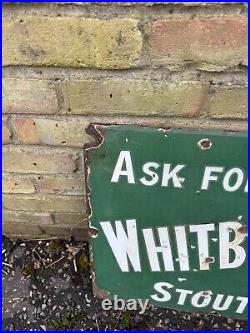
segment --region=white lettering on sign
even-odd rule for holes
[[[245,177],[243,170],[239,168],[232,168],[226,172],[223,178],[222,185],[223,185],[223,189],[227,192],[234,192],[240,189],[244,183]],[[217,182],[219,178],[219,175],[224,172],[224,167],[207,166],[205,169],[201,187],[202,190],[208,190],[210,185],[211,185],[211,182]],[[246,180],[246,183],[244,188],[244,192],[248,192],[248,180]]]
[[[122,179],[126,180],[128,184],[137,184],[138,182],[146,186],[153,186],[157,184],[163,187],[170,187],[178,189],[183,189],[187,180],[184,174],[188,166],[184,164],[163,163],[162,165],[154,161],[147,162],[142,165],[142,170],[143,176],[136,180],[133,164],[133,162],[130,151],[120,151],[111,179],[111,183],[117,183]],[[224,166],[205,166],[201,182],[200,190],[208,191],[212,185],[219,182],[225,192],[229,192],[243,191],[244,193],[248,193],[248,177],[245,171],[238,167],[233,167],[226,171]]]
[[[217,181],[218,179],[218,173],[222,173],[224,169],[223,167],[206,167],[205,170],[201,187],[202,190],[208,190],[208,188],[210,184],[211,181]]]
[[[137,232],[136,224],[136,220],[126,220],[127,234],[126,233],[121,222],[122,221],[115,221],[116,233],[113,230],[112,226],[110,222],[99,222],[107,239],[115,257],[120,268],[123,272],[129,272],[129,267],[128,258],[135,272],[136,271],[141,271],[141,267],[140,263]]]
[[[131,155],[129,151],[121,151],[117,161],[111,178],[111,182],[115,183],[119,182],[121,176],[126,177],[128,183],[135,184],[135,179],[132,161]],[[186,166],[181,164],[172,167],[172,164],[164,163],[163,167],[163,171],[162,175],[161,184],[162,187],[168,187],[171,182],[174,188],[182,188],[182,184],[185,180],[185,178],[180,176],[179,172]],[[143,165],[142,170],[145,176],[139,179],[140,183],[146,186],[152,186],[158,183],[160,179],[156,171],[160,166],[157,162],[148,162]]]
[[[160,242],[160,246],[156,246],[156,243],[154,237],[153,231],[150,227],[150,229],[142,229],[143,233],[147,251],[150,264],[152,272],[153,271],[161,271],[159,262],[158,257],[158,253],[161,253],[163,258],[165,271],[174,271],[173,257],[172,254],[170,242],[169,237],[168,228],[166,227],[161,227],[157,229]]]
[[[189,302],[196,308],[201,308],[209,306],[209,305],[213,307],[211,308],[216,311],[227,311],[234,301],[236,308],[235,313],[243,313],[246,308],[248,304],[248,297],[235,296],[220,294],[214,294],[211,290],[207,290],[195,292],[196,291],[191,290],[176,288],[171,284],[167,282],[158,282],[154,284],[154,289],[157,293],[150,296],[154,301],[165,303],[171,300],[174,293],[177,298],[177,304],[183,306]]]
[[[130,183],[134,184],[135,182],[134,176],[132,163],[131,156],[129,151],[121,151],[118,158],[113,174],[111,181],[115,183],[119,181],[120,176],[126,176],[128,181],[128,183]],[[125,170],[123,170],[123,166],[125,163]]]
[[[246,258],[246,253],[244,249],[240,244],[242,243],[245,238],[246,234],[238,231],[242,227],[241,223],[237,222],[226,222],[219,225],[220,249],[220,268],[223,269],[237,268],[243,264]],[[232,231],[235,233],[235,238],[230,242],[230,235]],[[234,260],[230,263],[230,252],[233,252],[234,256]]]
[[[164,164],[163,168],[162,185],[164,187],[168,187],[169,183],[169,182],[171,179],[175,188],[182,188],[182,184],[184,181],[186,179],[177,175],[185,166],[186,165],[179,165],[175,166],[171,171],[171,164]]]
[[[198,243],[199,261],[200,269],[203,270],[209,270],[209,266],[210,260],[207,258],[211,258],[209,254],[209,241],[208,232],[210,231],[214,231],[214,224],[203,224],[201,225],[191,225],[190,228],[190,232],[195,232],[197,233]]]
[[[151,178],[149,179],[148,179],[145,177],[141,178],[140,181],[143,185],[150,186],[152,186],[158,183],[159,179],[159,178],[156,172],[151,170],[152,168],[155,170],[157,170],[159,168],[159,164],[154,162],[149,162],[143,165],[143,172]]]
[[[174,232],[169,233],[170,226],[156,228],[156,230],[149,228],[142,229],[142,235],[145,243],[148,260],[151,271],[155,272],[164,271],[174,271],[178,269],[181,271],[190,271],[190,265],[188,249],[190,246],[188,243],[187,232],[196,233],[197,237],[198,259],[196,270],[209,270],[211,265],[218,265],[220,269],[230,269],[240,267],[246,261],[246,251],[241,245],[247,235],[243,225],[239,222],[224,222],[218,223],[219,227],[219,250],[219,258],[215,259],[209,248],[210,239],[213,239],[211,234],[215,229],[215,224],[208,224],[190,225],[189,227],[179,226],[172,227]],[[138,233],[136,219],[128,219],[126,222],[126,231],[121,221],[115,221],[115,231],[110,221],[100,222],[101,227],[119,266],[122,272],[128,272],[131,268],[136,272],[141,272],[142,270],[138,240]],[[178,263],[174,263],[174,257],[172,249],[174,245],[177,249],[178,257]],[[234,259],[230,261],[232,254]],[[159,238],[159,242],[155,241]],[[174,236],[169,236],[174,233]]]

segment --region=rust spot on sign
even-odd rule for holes
[[[209,150],[212,146],[212,142],[207,138],[203,138],[205,139],[201,139],[197,144],[199,148],[200,146],[200,149],[205,150]]]

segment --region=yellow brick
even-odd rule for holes
[[[76,170],[80,162],[80,160],[78,164],[78,153],[76,152],[62,151],[58,149],[49,150],[48,147],[40,147],[36,149],[29,147],[4,146],[2,149],[2,168],[4,172],[35,173],[49,173],[70,174]]]
[[[142,36],[137,26],[138,21],[133,19],[112,19],[108,20],[92,19],[88,19],[76,17],[45,17],[31,16],[27,17],[3,17],[3,66],[14,65],[45,66],[84,67],[109,68],[115,69],[129,68],[136,65],[141,54],[142,46]]]
[[[210,114],[212,118],[228,118],[243,119],[247,119],[248,111],[248,91],[247,87],[233,87],[225,87],[216,89],[211,99]]]
[[[208,94],[208,86],[199,82],[186,82],[171,84],[163,82],[157,82],[146,80],[81,80],[83,81],[65,82],[62,83],[62,88],[66,104],[72,115],[74,113],[79,114],[134,115],[138,116],[151,115],[194,116],[198,115],[203,112],[207,102]]]

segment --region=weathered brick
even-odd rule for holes
[[[230,118],[247,119],[248,113],[248,91],[247,87],[234,87],[228,86],[230,87],[218,87],[214,92],[211,99],[210,114],[212,118]]]
[[[2,101],[3,109],[3,113],[24,113],[49,114],[57,112],[58,108],[56,93],[52,85],[51,81],[47,80],[29,79],[3,78],[2,83],[2,91],[3,97]]]
[[[162,82],[158,82],[146,80],[141,81],[137,80],[104,80],[100,81],[94,80],[81,80],[83,81],[66,82],[62,83],[62,87],[67,107],[70,113],[83,114],[99,114],[114,115],[118,114],[125,115],[155,115],[194,116],[202,113],[207,102],[208,90],[208,86],[199,82],[186,82],[171,84]]]
[[[12,142],[12,136],[11,131],[7,123],[7,119],[6,117],[2,117],[2,144],[8,144]]]
[[[3,223],[2,226],[3,234],[10,237],[25,239],[35,239],[40,238],[44,239],[50,237],[43,230],[40,225],[36,224],[22,223]]]
[[[112,19],[108,20],[92,19],[88,19],[77,17],[47,17],[30,16],[26,17],[3,17],[3,66],[16,65],[22,65],[80,67],[89,67],[118,69],[129,68],[136,65],[141,54],[142,46],[142,35],[138,28],[138,21],[134,19]]]
[[[3,174],[2,177],[2,192],[5,193],[35,193],[36,191],[34,181],[31,176],[24,175],[10,174]]]
[[[170,6],[175,5],[175,6],[194,7],[199,7],[197,6],[206,7],[212,6],[214,7],[224,5],[229,5],[239,4],[239,2],[115,2],[114,6],[119,6],[126,7],[133,6],[150,7],[160,5]],[[65,6],[70,5],[87,7],[93,6],[93,2],[59,2],[58,1],[57,6]],[[109,6],[113,5],[109,2],[95,2],[94,6],[95,5],[102,6]],[[245,5],[246,7],[246,3],[240,1],[240,5]]]
[[[76,226],[78,225],[73,226],[65,225],[42,225],[40,228],[47,234],[53,237],[64,238],[68,239],[72,238],[76,240],[77,241],[88,241],[89,239],[89,231],[87,227],[88,226]]]
[[[76,212],[80,213],[85,211],[85,201],[84,197],[80,196],[68,196],[52,195],[46,194],[48,195],[30,195],[8,194],[3,194],[3,208],[10,210],[33,211],[46,212]]]
[[[212,71],[219,71],[242,64],[247,65],[247,49],[248,44],[247,40],[247,18],[243,17],[214,17],[212,18],[198,18],[192,19],[181,18],[168,20],[160,19],[153,22],[150,29],[149,41],[151,49],[151,54],[155,65],[163,65],[172,70],[180,69],[180,66],[194,64],[198,69]]]
[[[52,213],[29,212],[16,211],[6,210],[5,211],[5,208],[2,212],[2,219],[3,223],[19,223],[40,224],[54,224],[54,217]]]
[[[87,214],[83,213],[55,213],[54,216],[55,220],[55,224],[64,225],[71,225],[88,226]]]
[[[54,176],[41,175],[36,178],[37,185],[37,190],[40,192],[45,193],[66,194],[71,195],[75,195],[84,194],[85,190],[84,189],[84,177],[80,178],[66,177],[58,175]]]
[[[76,225],[88,227],[88,222],[86,216],[86,214],[82,213],[61,213],[55,212],[51,213],[23,211],[17,211],[2,209],[2,219],[3,223],[18,223],[41,224],[49,224],[70,225],[68,226]]]
[[[85,130],[89,123],[87,120],[81,119],[73,119],[69,118],[65,120],[60,119],[58,120],[43,118],[23,118],[17,117],[13,119],[13,126],[15,130],[16,136],[18,142],[24,144],[42,144],[62,146],[68,146],[83,147],[85,143],[92,141],[92,138],[86,134]]]
[[[72,195],[79,195],[84,194],[84,177],[79,178],[59,175],[55,175],[51,176],[47,175],[34,175],[7,173],[2,174],[2,193],[23,193],[30,194],[38,192],[43,193],[48,193]]]
[[[88,228],[75,226],[74,227],[66,225],[47,225],[43,224],[37,225],[38,224],[16,223],[3,223],[3,234],[10,237],[25,239],[44,239],[53,237],[63,239],[68,239],[72,237],[77,241],[88,241],[89,239],[88,233]]]
[[[4,146],[2,150],[2,168],[4,172],[36,173],[50,173],[69,174],[73,172],[78,168],[80,161],[78,158],[78,153],[74,152],[62,151],[56,148],[49,150],[48,147],[40,147],[36,149],[28,147]]]

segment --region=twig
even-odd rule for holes
[[[3,268],[2,271],[5,275],[9,275],[8,274]]]
[[[26,242],[41,241],[54,240],[59,238],[57,237],[50,237],[46,238],[39,238],[25,239],[21,239]]]
[[[66,257],[64,256],[62,257],[57,260],[46,266],[45,265],[45,269],[46,269],[51,266],[57,263]]]
[[[97,319],[96,317],[95,320],[98,331],[100,330]]]
[[[75,272],[77,272],[77,267],[75,257],[73,260],[74,268]]]
[[[14,267],[10,264],[3,262],[2,263],[2,264],[11,268],[12,268]]]

